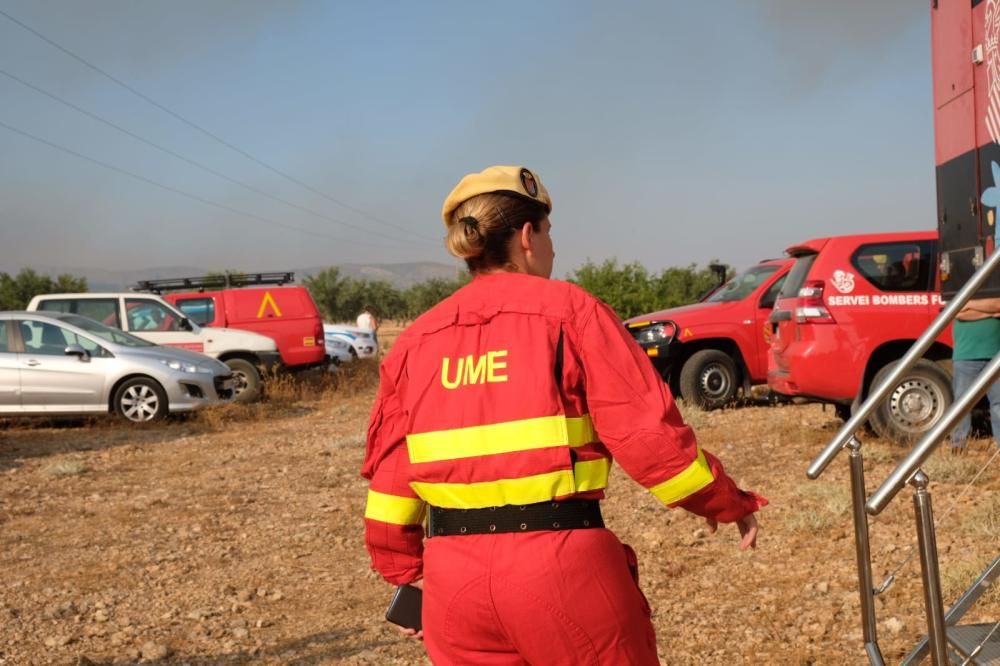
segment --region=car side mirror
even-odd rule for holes
[[[188,317],[185,317],[180,320],[180,326],[182,329],[190,332],[194,330],[194,326],[192,322]]]
[[[80,362],[88,362],[92,359],[90,353],[81,346],[77,344],[72,344],[65,347],[64,354],[68,356],[70,355],[77,356]]]

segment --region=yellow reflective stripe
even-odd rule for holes
[[[568,436],[567,445],[571,447],[577,447],[597,440],[597,436],[591,419],[589,415],[585,415],[581,417],[565,418]]]
[[[418,525],[423,522],[426,505],[421,499],[396,496],[369,490],[365,513],[365,518],[376,520],[382,522],[399,525]]]
[[[574,474],[569,470],[562,470],[554,472],[513,479],[505,479],[467,484],[413,482],[409,485],[429,504],[436,507],[469,509],[495,506],[528,504],[550,500],[555,497],[569,495],[575,492]]]
[[[602,489],[607,487],[608,478],[610,466],[610,461],[606,458],[594,459],[596,460],[584,461],[575,463],[574,468],[576,487],[577,492],[582,492]]]
[[[564,470],[516,479],[505,479],[467,484],[445,483],[412,482],[411,487],[429,504],[437,507],[471,509],[495,506],[527,504],[546,501],[575,493],[602,489],[607,487],[610,463],[607,457],[575,463],[573,472]]]
[[[715,480],[713,475],[703,452],[699,447],[697,459],[683,471],[671,478],[651,488],[649,490],[665,504],[672,504],[682,500],[704,488]]]
[[[571,418],[558,415],[470,427],[407,435],[407,447],[411,463],[422,463],[475,457],[560,446],[579,446],[596,440],[596,435],[589,415]]]

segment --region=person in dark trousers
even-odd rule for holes
[[[968,390],[978,375],[1000,350],[1000,298],[973,298],[959,312],[953,325],[953,393],[956,400]],[[967,413],[953,430],[950,437],[950,446],[953,453],[965,452],[971,428],[971,416]],[[1000,438],[1000,381],[990,387],[987,394],[989,403],[990,419],[994,439]]]

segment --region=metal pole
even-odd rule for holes
[[[882,383],[874,387],[866,399],[841,428],[833,439],[813,461],[806,472],[810,479],[817,479],[833,459],[868,419],[871,414],[897,384],[903,376],[924,354],[962,308],[989,277],[1000,263],[1000,252],[994,252],[982,267],[977,270],[970,279],[934,320],[929,327],[912,346]]]
[[[925,605],[930,653],[934,666],[944,666],[948,664],[946,627],[944,616],[936,541],[931,497],[927,489],[929,478],[918,469],[911,482],[915,489],[914,503]]]
[[[864,476],[864,467],[860,441],[853,437],[847,443],[850,453],[851,488],[860,601],[865,648],[872,666],[885,666],[878,644],[873,580],[871,562],[868,518],[864,507],[866,496]]]
[[[942,417],[920,440],[873,494],[866,504],[867,511],[874,516],[880,513],[903,488],[915,471],[917,471],[936,446],[953,428],[956,422],[976,405],[1000,376],[1000,353],[980,372],[969,388],[945,413]]]

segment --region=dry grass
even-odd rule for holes
[[[293,416],[312,405],[334,401],[346,394],[355,394],[372,390],[378,385],[378,361],[369,359],[355,361],[343,365],[335,371],[319,369],[298,373],[275,372],[265,377],[266,394],[264,400],[251,404],[231,403],[198,412],[194,418],[195,423],[211,431],[218,431],[237,423],[272,420],[284,416]]]
[[[785,519],[786,526],[797,532],[814,532],[828,529],[843,522],[851,509],[851,498],[848,485],[833,482],[811,481],[796,488],[794,501]]]
[[[983,500],[981,504],[966,515],[961,524],[963,530],[969,534],[990,540],[995,543],[1000,542],[1000,495],[992,494]]]
[[[984,462],[968,455],[953,455],[946,448],[941,448],[924,464],[923,469],[931,481],[958,484],[963,484],[971,481]]]
[[[81,461],[71,460],[56,462],[45,469],[45,473],[49,478],[56,479],[78,476],[89,471],[89,467]]]
[[[957,599],[986,569],[993,560],[988,558],[980,558],[973,560],[963,560],[943,567],[941,573],[942,597],[947,600]],[[976,605],[995,605],[1000,604],[1000,581],[995,581],[978,601]]]

